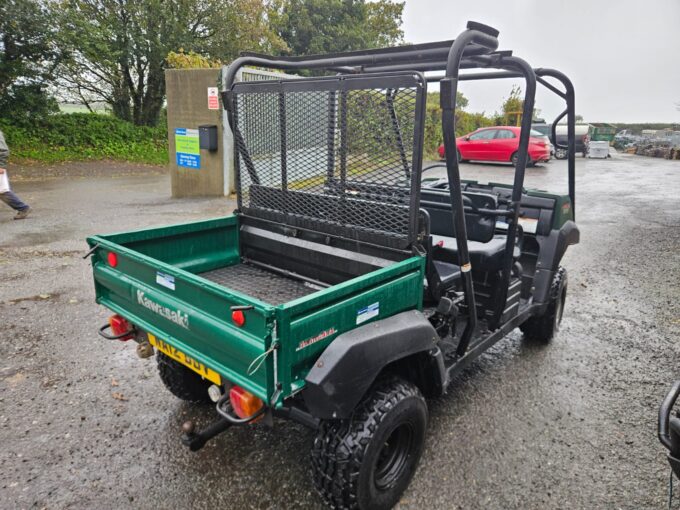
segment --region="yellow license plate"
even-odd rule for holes
[[[222,384],[220,375],[213,370],[182,352],[166,342],[149,333],[148,336],[149,341],[156,349],[190,369],[209,381],[219,386]]]

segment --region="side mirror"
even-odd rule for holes
[[[468,141],[470,140],[470,136],[468,135],[466,135],[463,139],[465,140],[463,141]]]

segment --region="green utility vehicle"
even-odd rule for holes
[[[498,51],[497,30],[473,22],[453,41],[307,57],[273,57],[246,53],[228,67],[222,99],[235,137],[238,208],[231,216],[171,226],[89,238],[97,301],[116,313],[99,331],[106,339],[135,339],[141,357],[156,355],[161,379],[175,396],[193,402],[216,401],[217,420],[203,431],[186,422],[182,440],[194,451],[231,426],[257,422],[272,425],[274,416],[295,420],[317,430],[311,457],[314,484],[327,504],[336,508],[388,509],[398,501],[414,474],[423,449],[428,417],[426,398],[444,394],[459,371],[518,326],[532,340],[548,342],[559,328],[568,282],[560,261],[566,249],[580,238],[574,219],[574,97],[571,82],[558,70],[534,69],[508,51]],[[455,141],[456,94],[458,81],[522,77],[525,81],[524,113],[514,185],[484,184],[460,180]],[[541,83],[565,100],[569,124],[569,196],[525,190],[523,184],[536,83]],[[440,83],[447,178],[421,181],[426,85]],[[237,71],[246,65],[295,71],[313,69],[315,76],[254,82],[234,82]],[[497,71],[459,73],[474,68],[491,68]]]

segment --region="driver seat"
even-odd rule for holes
[[[482,268],[486,271],[494,271],[501,270],[504,258],[506,242],[506,235],[501,234],[495,236],[487,242],[483,242],[468,240],[468,246],[470,261],[473,267]],[[458,249],[455,237],[453,237],[431,234],[434,250],[434,254],[435,262],[442,260],[449,262],[458,262]],[[514,251],[514,258],[519,258],[520,254],[520,248],[515,244]]]

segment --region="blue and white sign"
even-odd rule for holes
[[[165,287],[172,290],[175,290],[175,280],[174,276],[170,275],[157,271],[156,278],[156,283]]]
[[[366,321],[379,315],[379,301],[361,309],[357,312],[356,320],[356,324],[358,325]]]
[[[199,132],[197,129],[175,128],[176,165],[183,167],[196,169],[200,169],[200,153]]]

